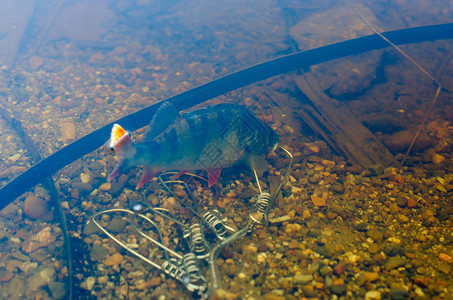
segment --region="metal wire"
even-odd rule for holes
[[[203,299],[214,295],[215,291],[220,288],[221,278],[216,261],[219,254],[224,247],[243,237],[254,229],[257,224],[266,225],[268,221],[267,216],[291,169],[293,158],[290,152],[280,146],[279,147],[290,159],[289,165],[279,185],[272,195],[262,189],[256,170],[252,169],[259,189],[259,194],[255,196],[256,202],[254,208],[249,214],[249,220],[246,226],[241,229],[237,230],[227,225],[220,212],[216,209],[199,211],[199,200],[185,181],[169,179],[170,175],[175,176],[176,172],[162,173],[158,180],[163,188],[176,199],[180,208],[188,208],[192,213],[191,225],[185,224],[183,219],[174,216],[168,209],[155,207],[145,199],[143,203],[136,203],[132,206],[132,210],[122,209],[112,209],[101,212],[93,216],[92,220],[103,232],[122,247],[142,260],[182,283],[188,291],[197,293]],[[97,220],[100,215],[111,213],[128,213],[131,227],[155,247],[164,253],[158,261],[151,260],[130,247],[105,229]],[[162,234],[159,223],[154,219],[158,216],[173,222],[181,233],[186,243],[186,250],[175,251],[164,244]],[[206,261],[209,267],[210,285],[202,272],[206,271]],[[186,194],[174,193],[175,185],[180,185]],[[149,229],[157,234],[157,238],[150,234]],[[192,174],[183,174],[186,176],[199,177]],[[210,235],[205,232],[210,231],[214,235]]]
[[[185,235],[184,237],[189,240],[189,246],[192,253],[197,254],[196,255],[198,259],[203,259],[209,256],[209,253],[211,249],[207,242],[206,242],[202,228],[199,222],[196,222],[191,225],[189,229],[186,230]]]

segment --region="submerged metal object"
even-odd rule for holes
[[[256,205],[249,211],[247,224],[240,229],[236,229],[229,225],[218,210],[204,207],[201,200],[203,191],[200,181],[206,180],[194,174],[186,173],[175,179],[176,172],[166,172],[159,175],[158,181],[167,195],[176,200],[173,204],[179,209],[185,211],[184,215],[176,217],[169,209],[161,207],[155,207],[145,199],[143,203],[134,203],[131,209],[116,208],[103,211],[93,216],[92,220],[105,234],[128,252],[180,282],[188,290],[195,293],[201,298],[207,298],[213,295],[221,285],[221,279],[220,272],[215,262],[221,250],[228,245],[252,232],[256,226],[267,226],[267,216],[292,167],[293,158],[290,152],[279,145],[280,150],[289,158],[289,162],[280,184],[272,195],[268,192],[262,190],[256,170],[252,170],[254,174],[259,193],[253,197]],[[149,255],[146,256],[138,251],[138,244],[124,241],[112,234],[102,223],[100,219],[104,214],[120,214],[128,216],[130,225],[126,229],[137,233],[153,246],[149,248]],[[174,245],[173,249],[169,247],[168,231],[169,227],[178,232],[173,237]],[[179,239],[184,242],[179,244]]]

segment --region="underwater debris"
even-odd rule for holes
[[[166,192],[172,196],[173,201],[169,208],[158,207],[148,202],[146,197],[143,203],[135,203],[131,210],[119,208],[96,213],[92,219],[93,223],[111,239],[131,254],[183,284],[188,290],[203,298],[211,297],[221,290],[221,280],[219,270],[216,261],[222,250],[232,243],[240,239],[254,230],[256,226],[267,225],[267,216],[292,167],[293,157],[286,149],[279,147],[288,156],[289,162],[285,173],[281,178],[279,186],[275,188],[272,196],[268,193],[263,191],[256,170],[252,168],[259,191],[255,198],[255,208],[249,211],[249,220],[243,228],[237,229],[236,225],[227,222],[226,218],[216,209],[208,209],[199,198],[201,194],[200,183],[196,183],[201,177],[188,173],[166,172],[159,175],[159,182]],[[133,230],[141,239],[140,243],[145,242],[150,244],[144,253],[136,241],[132,244],[112,234],[111,224],[103,224],[103,219],[110,220],[110,214],[129,215],[129,225],[127,230]],[[116,253],[107,258],[103,265],[110,266],[115,266],[123,262],[123,255]],[[172,233],[172,244],[179,249],[178,253],[170,247],[171,240],[164,224],[165,220],[173,226],[177,225],[179,234]],[[177,216],[171,212],[171,207],[176,207],[181,211],[187,211],[191,213],[191,217],[186,213]],[[298,231],[302,227],[296,223],[294,230]],[[203,275],[209,268],[209,277]],[[184,242],[185,246],[181,245],[180,239]],[[178,179],[173,178],[178,174]]]

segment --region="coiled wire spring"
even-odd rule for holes
[[[168,209],[156,208],[146,201],[147,207],[140,203],[135,204],[132,210],[122,209],[110,209],[94,215],[92,220],[103,232],[125,249],[139,258],[182,283],[189,291],[198,293],[199,297],[206,298],[212,296],[214,291],[220,287],[221,280],[217,265],[215,262],[222,248],[243,237],[258,224],[263,225],[267,224],[267,215],[276,197],[288,175],[293,161],[292,155],[284,147],[280,147],[291,159],[287,170],[279,186],[272,196],[262,190],[255,170],[253,170],[260,193],[256,197],[256,205],[249,215],[250,219],[246,227],[239,230],[229,227],[221,217],[220,212],[216,210],[209,210],[199,214],[196,208],[198,201],[185,182],[178,180],[164,180],[159,176],[162,186],[177,199],[179,198],[171,189],[172,184],[180,184],[186,192],[187,197],[179,202],[181,206],[189,209],[198,220],[189,226],[176,219]],[[131,214],[130,222],[135,230],[141,235],[164,252],[163,262],[159,263],[144,256],[111,234],[97,222],[96,218],[102,214],[110,212]],[[182,255],[164,245],[159,227],[149,216],[149,213],[171,220],[182,229],[183,236],[187,242],[189,251]],[[154,227],[159,239],[154,239],[139,228],[137,219],[147,222]],[[205,260],[209,263],[211,282],[209,289],[207,279],[202,275],[200,265]],[[218,242],[210,245],[206,240],[202,224],[214,233]],[[173,174],[169,171],[166,176]],[[195,175],[187,174],[190,176],[199,177]],[[187,208],[183,203],[189,204]]]
[[[185,231],[184,237],[189,241],[189,247],[191,251],[195,254],[198,259],[203,259],[209,257],[210,248],[205,240],[203,230],[199,222],[195,222],[188,228]]]

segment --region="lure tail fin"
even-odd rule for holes
[[[131,166],[131,163],[130,163],[136,152],[136,147],[129,134],[124,128],[117,124],[114,125],[111,132],[110,145],[110,149],[114,150],[116,154],[118,161],[113,171],[109,174],[108,179],[110,181],[117,177],[121,173],[119,172],[125,170]]]

